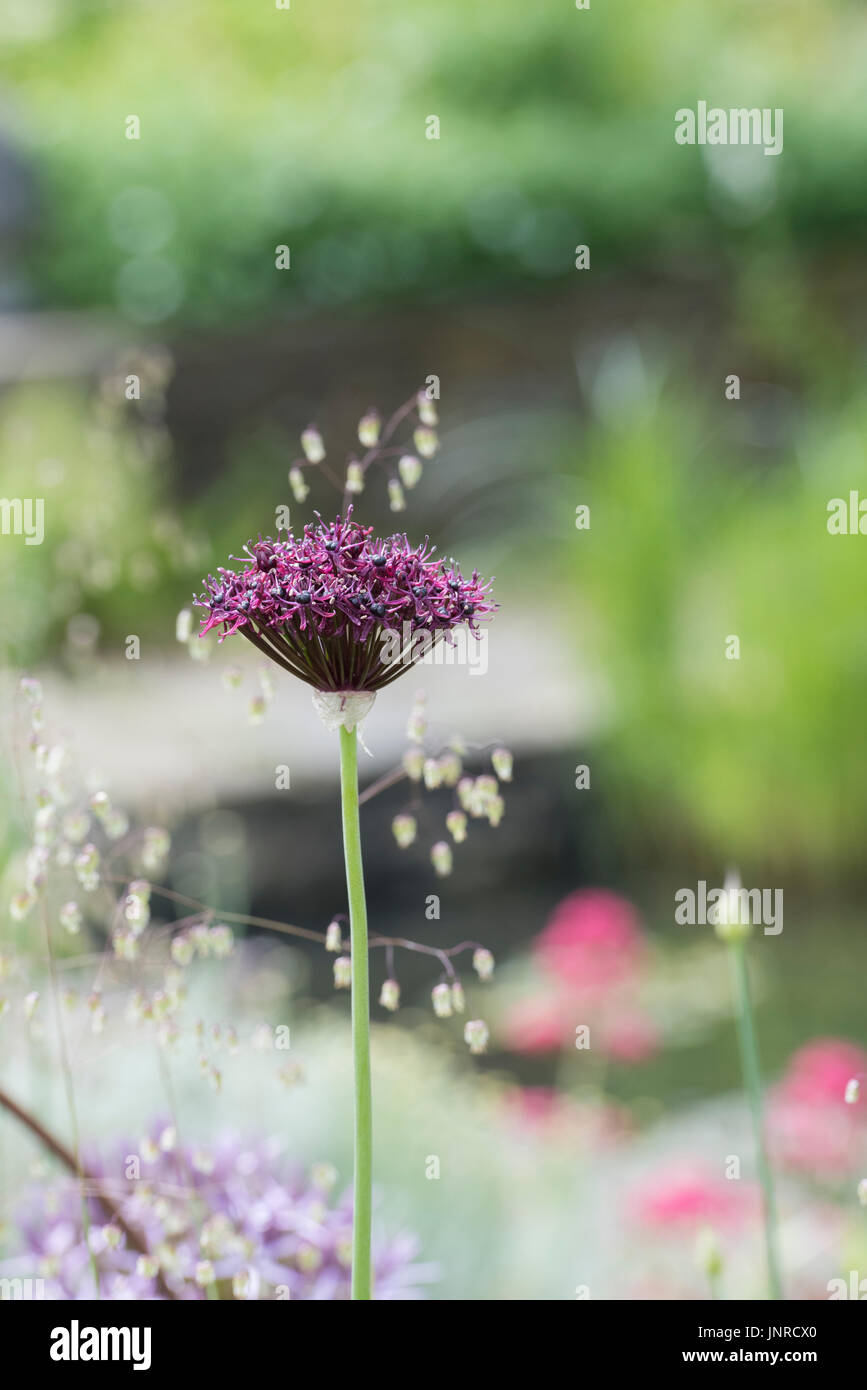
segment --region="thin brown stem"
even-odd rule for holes
[[[143,1255],[149,1253],[145,1239],[124,1218],[117,1203],[106,1193],[99,1179],[87,1171],[73,1153],[34,1116],[4,1090],[0,1087],[0,1105],[34,1135],[44,1147],[58,1159],[85,1187],[106,1210],[110,1218],[123,1231],[130,1248]],[[156,1276],[158,1285],[166,1298],[172,1299],[174,1296],[161,1271]]]

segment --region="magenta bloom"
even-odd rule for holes
[[[633,1194],[634,1213],[642,1224],[668,1231],[710,1224],[719,1231],[737,1226],[755,1215],[757,1207],[755,1190],[750,1186],[742,1187],[710,1173],[699,1166],[686,1164],[675,1170],[661,1171],[642,1183]]]
[[[791,1058],[779,1092],[789,1101],[818,1106],[827,1104],[851,1111],[845,1104],[845,1092],[847,1083],[850,1079],[867,1076],[867,1053],[853,1044],[833,1038],[816,1039],[802,1047]]]
[[[556,907],[547,925],[536,941],[535,952],[543,968],[564,987],[572,987],[580,991],[608,991],[634,982],[644,962],[645,948],[636,913],[627,901],[606,890],[582,890],[571,894]]]
[[[573,1008],[570,1002],[557,992],[517,1000],[511,1007],[504,1020],[503,1033],[507,1046],[517,1052],[528,1055],[549,1053],[559,1051],[574,1039]]]
[[[837,1182],[860,1171],[865,1119],[867,1108],[863,1099],[848,1105],[845,1099],[846,1084],[852,1079],[867,1077],[867,1053],[843,1040],[825,1038],[808,1043],[794,1054],[782,1079],[771,1095],[768,1116],[770,1143],[775,1159],[787,1168],[824,1181]]]
[[[208,576],[206,593],[195,601],[208,610],[200,636],[218,626],[224,637],[239,632],[283,668],[322,692],[375,692],[395,679],[441,640],[450,640],[454,629],[465,626],[478,639],[478,623],[497,609],[476,571],[467,579],[453,562],[436,558],[427,540],[414,549],[404,533],[376,540],[372,529],[351,520],[351,507],[345,521],[338,517],[333,524],[309,523],[299,538],[260,539],[247,544],[240,571],[219,568],[217,577]]]

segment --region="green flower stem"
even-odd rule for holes
[[[368,936],[360,831],[357,762],[357,732],[341,726],[340,732],[342,823],[351,937],[351,995],[354,1078],[354,1192],[352,1270],[352,1300],[371,1300],[372,1150],[372,1118]]]
[[[765,1240],[769,1294],[771,1299],[780,1301],[784,1298],[778,1244],[776,1206],[773,1179],[767,1151],[763,1113],[762,1085],[745,946],[743,938],[729,941],[729,948],[736,1005],[738,1038],[743,1078],[750,1109],[756,1154],[757,1169],[763,1196]]]

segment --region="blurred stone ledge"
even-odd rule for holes
[[[260,797],[274,790],[277,764],[290,768],[291,789],[337,776],[337,742],[316,717],[308,688],[268,663],[276,694],[259,725],[250,724],[247,705],[258,689],[259,657],[241,640],[220,647],[209,662],[194,662],[181,651],[144,655],[137,661],[101,659],[75,679],[50,669],[37,672],[44,685],[45,742],[68,741],[82,773],[96,772],[120,805],[158,807],[167,812]],[[556,625],[533,614],[511,614],[490,629],[487,673],[471,674],[467,666],[419,665],[380,694],[362,732],[372,756],[360,756],[363,785],[398,763],[405,745],[406,720],[415,690],[426,689],[432,742],[460,732],[470,744],[504,743],[516,752],[577,748],[598,726],[604,704],[598,684],[586,676],[576,679],[569,666],[570,643],[564,643]],[[231,664],[244,670],[240,689],[225,689],[221,673]],[[2,680],[3,708],[8,711],[16,674],[6,671]],[[8,755],[11,726],[7,717],[3,734],[4,754]]]
[[[101,370],[119,348],[129,345],[137,336],[113,316],[72,312],[0,312],[0,382],[8,384],[18,381],[60,378],[81,378]]]

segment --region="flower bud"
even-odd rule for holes
[[[408,847],[416,840],[417,824],[415,817],[406,813],[402,813],[395,816],[392,822],[392,830],[396,841],[401,850]]]
[[[452,873],[453,857],[451,846],[445,841],[439,841],[432,846],[430,854],[432,864],[438,876],[444,877]]]
[[[308,462],[318,465],[325,457],[325,450],[322,437],[315,425],[310,425],[301,433],[301,445]]]
[[[860,1093],[860,1084],[858,1078],[852,1078],[847,1082],[845,1090],[845,1102],[850,1105],[854,1104],[858,1101]]]
[[[149,827],[144,831],[141,855],[141,862],[143,867],[148,873],[155,874],[159,873],[167,859],[171,843],[169,833],[161,827]]]
[[[341,951],[343,942],[341,922],[333,919],[326,930],[325,950],[336,953]]]
[[[752,927],[749,922],[742,923],[738,918],[728,922],[724,904],[719,904],[718,909],[721,915],[719,919],[715,924],[715,933],[719,940],[729,944],[745,941],[751,935]]]
[[[90,800],[90,807],[97,819],[103,824],[111,810],[111,802],[108,794],[104,791],[100,791],[93,794]]]
[[[406,454],[399,459],[398,469],[402,483],[408,489],[414,488],[422,477],[423,466],[420,460],[414,455]]]
[[[862,1205],[867,1206],[867,1178],[866,1178],[859,1181],[856,1191],[860,1202]]]
[[[358,426],[358,439],[367,449],[373,446],[379,441],[381,423],[380,416],[376,410],[369,410],[360,420]]]
[[[441,982],[432,989],[432,1001],[435,1014],[440,1018],[447,1018],[452,1016],[452,993],[451,988],[446,982]]]
[[[494,964],[494,958],[491,952],[487,948],[479,947],[474,951],[473,958],[473,967],[478,975],[480,980],[485,981],[489,980],[493,974]]]
[[[214,1282],[215,1278],[215,1272],[213,1264],[210,1260],[204,1260],[197,1262],[195,1268],[195,1283],[201,1287],[206,1287]]]
[[[139,886],[131,883],[129,892],[124,902],[123,915],[134,937],[138,936],[144,931],[150,919],[149,896],[149,886],[146,894],[135,890]]]
[[[487,1024],[481,1020],[470,1020],[465,1024],[464,1033],[464,1040],[468,1044],[471,1055],[479,1055],[485,1053],[490,1034]]]
[[[351,957],[344,955],[340,955],[334,962],[333,970],[334,976],[334,986],[339,989],[351,987]]]
[[[391,512],[400,512],[406,510],[406,500],[401,482],[397,479],[392,478],[388,480],[387,488],[390,508]]]
[[[211,927],[208,934],[211,954],[218,959],[225,959],[232,953],[234,946],[234,936],[230,926],[223,924],[218,924]]]
[[[123,1239],[123,1232],[119,1227],[113,1224],[109,1224],[102,1227],[101,1232],[102,1237],[105,1248],[115,1250],[119,1248]]]
[[[407,727],[407,736],[413,743],[420,743],[423,739],[427,729],[426,708],[426,695],[424,691],[418,691],[415,696],[414,702],[410,712]]]
[[[752,926],[749,917],[749,907],[747,911],[747,921],[741,921],[741,901],[739,876],[734,872],[727,874],[724,885],[723,896],[714,909],[715,921],[715,933],[720,940],[730,944],[744,941],[751,934]]]
[[[428,790],[437,789],[442,783],[442,773],[440,765],[437,759],[433,758],[428,758],[424,760],[423,769],[423,776],[425,785]]]
[[[331,1163],[326,1161],[319,1161],[312,1166],[310,1174],[313,1186],[323,1192],[331,1191],[335,1186],[339,1177],[338,1169]]]
[[[188,933],[181,932],[172,939],[170,950],[172,960],[178,965],[184,967],[192,963],[195,952],[194,943]]]
[[[427,426],[435,426],[438,422],[438,415],[435,403],[428,395],[426,390],[420,390],[416,397],[418,413],[423,424]]]
[[[462,769],[461,759],[455,751],[449,750],[438,759],[441,781],[444,786],[451,788],[455,787],[460,777]]]
[[[303,503],[309,494],[310,489],[305,481],[302,469],[296,465],[289,469],[288,480],[294,499],[299,503]]]
[[[461,807],[467,812],[471,812],[474,801],[474,792],[475,784],[473,779],[469,777],[462,777],[457,784],[457,794]]]
[[[225,690],[234,690],[239,688],[243,682],[243,672],[240,667],[234,665],[225,668],[221,676],[221,681]]]
[[[90,822],[87,812],[83,810],[69,812],[64,818],[62,827],[65,838],[73,844],[79,844],[83,842],[87,834]]]
[[[438,445],[438,440],[436,432],[433,428],[423,425],[415,430],[413,440],[417,453],[427,459],[432,458],[436,452]]]
[[[499,795],[499,787],[496,777],[484,774],[475,779],[471,800],[470,812],[475,816],[480,817],[487,816],[490,803]]]
[[[247,1300],[253,1297],[257,1282],[252,1272],[246,1267],[233,1274],[232,1287],[233,1299],[241,1301]]]
[[[93,843],[86,844],[75,858],[74,863],[75,872],[81,886],[88,892],[94,891],[97,887],[99,882],[99,870],[100,858],[99,853]]]
[[[185,644],[189,641],[193,634],[193,616],[192,611],[188,608],[184,608],[178,614],[176,620],[176,640],[180,643]]]
[[[10,915],[14,921],[23,921],[27,916],[36,902],[36,897],[34,893],[28,891],[19,893],[12,898],[9,909]]]
[[[53,844],[57,837],[57,811],[55,806],[51,804],[46,804],[38,807],[34,819],[34,844],[41,848],[45,848]]]
[[[360,494],[364,488],[364,472],[360,463],[356,461],[348,463],[347,469],[345,487],[346,491],[351,494]]]
[[[410,748],[405,751],[402,761],[403,768],[410,780],[417,783],[421,780],[425,761],[423,751],[419,748]]]
[[[491,762],[498,779],[503,782],[511,782],[513,771],[513,754],[507,749],[499,746],[491,753]]]
[[[465,1012],[466,1002],[464,990],[460,981],[456,980],[452,986],[452,1006],[455,1013],[462,1014]]]
[[[394,1012],[398,1009],[400,1000],[400,990],[399,983],[393,979],[388,979],[383,982],[379,999],[380,1005],[389,1011]]]
[[[505,810],[505,803],[503,797],[498,795],[490,799],[487,808],[487,818],[490,825],[495,828],[500,824]]]
[[[72,900],[62,905],[59,912],[59,920],[62,927],[71,935],[75,935],[80,932],[82,923],[82,913],[77,903]]]
[[[25,997],[23,1003],[23,1010],[25,1018],[28,1022],[33,1020],[39,1000],[40,996],[38,991],[31,991]]]
[[[723,1265],[723,1256],[715,1233],[711,1228],[706,1226],[699,1231],[696,1238],[695,1257],[697,1266],[709,1279],[715,1279],[722,1273]]]
[[[467,837],[467,817],[465,812],[457,809],[453,809],[446,815],[446,825],[455,843],[463,843]]]

